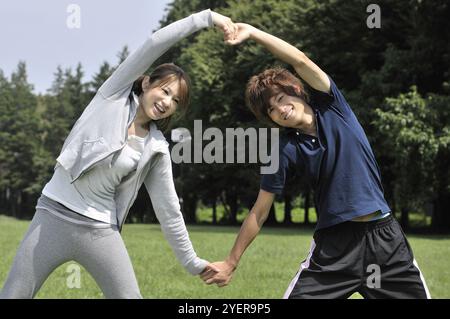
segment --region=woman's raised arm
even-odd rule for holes
[[[126,59],[104,83],[99,90],[103,97],[107,98],[127,88],[153,64],[153,62],[166,52],[169,48],[182,39],[201,29],[215,25],[224,32],[226,39],[232,38],[237,29],[229,18],[212,11],[208,9],[175,22],[155,32],[135,51]]]

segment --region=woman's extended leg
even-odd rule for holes
[[[68,240],[64,222],[48,213],[38,209],[35,214],[27,232],[18,249],[13,264],[3,288],[0,294],[0,299],[24,299],[33,298],[52,271],[62,264],[70,260],[70,240]]]
[[[80,246],[76,249],[77,253],[74,260],[82,265],[91,275],[95,280],[103,292],[106,298],[111,299],[142,299],[131,261],[122,238],[116,226],[113,227],[104,229],[86,229],[77,233],[81,237],[75,242]]]

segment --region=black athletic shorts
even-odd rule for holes
[[[367,222],[346,222],[327,228],[316,231],[313,237],[310,251],[306,260],[302,262],[300,268],[283,297],[293,299],[308,298],[347,298],[357,291],[365,298],[431,298],[424,279],[413,256],[411,248],[399,224],[392,215],[380,220]]]

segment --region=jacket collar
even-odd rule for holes
[[[169,144],[161,131],[159,130],[154,122],[150,122],[150,129],[149,136],[150,140],[149,141],[151,149],[157,152],[168,153],[169,153]]]
[[[158,129],[156,124],[153,122],[149,122],[149,140],[150,146],[153,151],[164,153],[169,153],[168,144],[162,132]],[[132,118],[134,118],[137,111],[139,107],[139,100],[137,95],[132,91],[132,101],[135,103],[132,103]]]

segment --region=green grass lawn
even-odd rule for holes
[[[296,272],[300,263],[307,255],[312,235],[314,229],[274,228],[264,228],[261,233],[245,254],[231,284],[224,288],[204,285],[200,278],[189,275],[178,263],[163,236],[158,225],[126,225],[122,233],[133,263],[142,294],[146,298],[281,298],[289,283]],[[450,236],[426,236],[410,235],[408,237],[415,253],[416,259],[426,279],[433,298],[450,298]],[[219,260],[225,257],[233,243],[239,227],[188,226],[191,239],[198,254],[203,258],[211,260]],[[44,284],[36,298],[103,298],[102,293],[88,273],[82,267],[81,278],[81,288],[68,289],[66,282],[70,273],[65,272],[70,264],[64,264],[57,269]],[[0,216],[0,246],[2,258],[0,260],[0,287],[4,283],[18,246],[30,223]],[[357,294],[352,298],[359,298]]]

